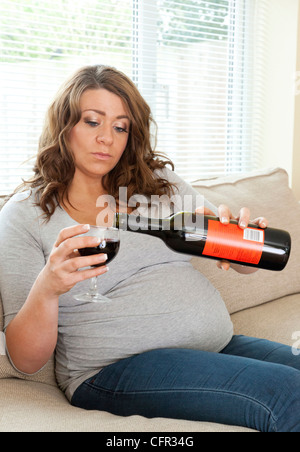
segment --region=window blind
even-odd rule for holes
[[[159,126],[158,143],[159,150],[166,152],[175,164],[177,172],[186,180],[190,182],[199,178],[216,177],[224,174],[248,171],[258,168],[260,164],[260,156],[263,149],[262,132],[264,68],[263,59],[267,41],[267,35],[264,31],[270,0],[159,0],[155,2],[149,0],[142,2],[136,0],[140,24],[140,47],[137,61],[136,82],[150,102]],[[158,25],[155,33],[148,33],[148,40],[143,39],[144,24],[149,18]],[[142,71],[147,66],[147,72]]]
[[[260,147],[259,132],[260,122],[254,112],[260,105],[259,90],[255,103],[254,86],[262,86],[254,68],[255,62],[255,42],[253,38],[261,22],[256,3],[266,6],[270,0],[166,0],[73,0],[1,0],[0,7],[0,194],[10,193],[23,179],[30,177],[46,110],[61,83],[79,67],[89,64],[105,64],[117,67],[133,79],[152,108],[158,127],[158,150],[165,153],[174,161],[177,173],[187,180],[252,169],[257,166]]]
[[[105,64],[114,66],[132,76],[132,62],[133,36],[132,32],[133,16],[132,0],[99,0],[42,0],[0,0],[0,87],[1,91],[0,114],[0,193],[9,193],[22,182],[21,178],[27,178],[31,175],[40,135],[47,108],[60,85],[76,70],[82,66],[92,64]]]

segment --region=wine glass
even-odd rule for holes
[[[116,256],[119,250],[120,244],[120,233],[119,229],[111,227],[108,228],[99,226],[90,226],[90,230],[84,235],[97,237],[101,240],[99,245],[95,247],[91,247],[80,249],[78,250],[81,256],[89,256],[99,254],[107,254],[108,258],[106,262],[93,266],[98,267],[106,265],[113,260]],[[98,276],[91,279],[89,292],[83,293],[75,296],[75,299],[79,301],[94,302],[106,302],[109,300],[98,292]]]

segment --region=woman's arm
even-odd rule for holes
[[[107,260],[107,256],[102,254],[95,256],[81,257],[76,249],[87,247],[92,247],[100,243],[96,237],[78,237],[79,234],[87,233],[87,225],[80,225],[62,230],[54,246],[48,261],[36,279],[25,303],[16,316],[9,324],[6,330],[6,339],[7,349],[12,362],[19,371],[28,374],[32,374],[40,370],[47,362],[54,351],[57,342],[58,326],[59,296],[67,292],[79,282],[103,274],[108,270],[106,266],[79,271],[79,269],[102,263]]]
[[[37,280],[32,289],[24,305],[16,316],[9,324],[6,330],[6,347],[12,363],[18,371],[28,374],[32,374],[40,370],[48,361],[53,353],[56,346],[58,326],[58,296],[51,297],[43,291],[39,280]]]

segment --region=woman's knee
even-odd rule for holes
[[[283,378],[279,378],[277,389],[277,398],[274,396],[274,406],[273,411],[275,422],[275,431],[280,432],[300,432],[300,372],[291,368],[290,371],[286,372]]]

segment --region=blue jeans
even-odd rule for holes
[[[75,392],[71,404],[89,410],[98,410],[105,411],[121,416],[141,415],[148,418],[161,417],[210,422],[247,427],[263,432],[300,432],[300,357],[293,355],[291,347],[265,340],[236,335],[228,345],[220,354],[189,349],[160,349],[151,351],[122,360],[106,367],[93,377],[84,382]]]

